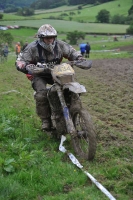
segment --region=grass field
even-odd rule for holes
[[[126,52],[128,51],[124,51],[118,54],[117,53],[119,52],[109,52],[105,50],[110,50],[117,49],[122,46],[130,46],[133,42],[133,37],[128,37],[125,39],[124,35],[119,35],[117,36],[118,40],[117,42],[114,42],[114,35],[94,35],[86,34],[85,38],[83,41],[82,39],[78,40],[78,44],[73,47],[77,50],[79,50],[79,44],[82,43],[86,43],[87,41],[90,43],[91,47],[91,59],[100,58],[115,57],[113,58],[120,57],[130,57],[133,55],[128,53]],[[28,43],[33,42],[31,41],[38,39],[34,37],[37,32],[37,29],[27,28],[23,28],[19,29],[9,29],[5,32],[7,32],[11,33],[14,38],[13,45],[13,52],[15,44],[19,41],[23,43],[26,41],[28,41]],[[63,34],[58,34],[58,39],[64,40],[69,43],[69,42],[66,38],[66,34],[61,33]],[[10,50],[12,50],[11,48]]]
[[[124,34],[126,33],[126,29],[130,26],[128,25],[111,24],[87,23],[81,23],[72,21],[54,20],[46,19],[42,19],[40,20],[30,20],[12,21],[3,21],[2,20],[1,25],[17,25],[25,27],[33,27],[38,28],[43,24],[47,23],[52,25],[53,26],[57,29],[59,33],[71,32],[76,30],[79,31],[87,33],[97,33],[101,34],[105,33],[116,34]]]
[[[101,9],[105,9],[110,11],[111,16],[112,16],[117,14],[127,16],[129,8],[132,6],[132,0],[128,0],[126,1],[122,0],[118,0],[116,1],[112,1],[108,3],[100,4],[102,5],[93,6],[89,5],[83,6],[83,9],[79,10],[78,11],[78,6],[65,6],[53,9],[47,10],[39,10],[35,11],[35,15],[30,17],[16,16],[18,15],[12,13],[8,14],[4,13],[4,18],[0,21],[0,25],[18,25],[24,27],[28,27],[39,28],[42,24],[47,23],[48,23],[55,27],[58,31],[58,33],[63,33],[75,31],[75,30],[80,31],[87,33],[91,33],[106,34],[110,33],[111,34],[126,34],[126,29],[130,26],[128,25],[111,24],[107,24],[93,23],[96,22],[96,16]],[[66,13],[68,16],[63,17],[62,20],[57,19],[62,13]],[[73,10],[74,14],[70,16],[70,12]],[[53,17],[55,19],[50,19]],[[71,21],[70,19],[71,16]],[[90,22],[92,23],[87,23]]]
[[[40,121],[35,113],[35,104],[33,96],[33,91],[30,83],[24,74],[17,71],[14,66],[15,60],[15,54],[11,53],[7,62],[1,63],[0,74],[0,126],[0,200],[60,200],[67,200],[71,199],[76,200],[107,200],[108,198],[86,177],[84,173],[76,168],[65,155],[58,151],[59,142],[52,138],[48,137],[45,133],[40,131]],[[84,71],[80,69],[75,69],[77,76],[79,82],[86,86],[87,94],[82,97],[83,105],[88,109],[92,116],[96,128],[98,145],[96,156],[93,162],[80,161],[84,168],[90,173],[118,200],[131,200],[133,196],[133,186],[132,175],[133,171],[132,160],[132,142],[129,136],[133,132],[132,121],[132,89],[129,83],[125,81],[126,77],[130,77],[131,71],[127,71],[131,65],[127,65],[126,76],[122,77],[121,82],[119,79],[123,73],[118,73],[117,62],[114,64],[112,59],[110,68],[103,68],[99,60],[97,68],[93,68],[89,71]],[[73,151],[68,140],[64,146],[73,153]],[[114,77],[111,73],[113,72],[111,66],[114,68]],[[119,69],[123,68],[122,64]],[[108,67],[108,59],[106,63]]]
[[[59,31],[58,38],[66,40],[66,32],[77,30],[87,32],[85,40],[79,40],[77,45],[73,46],[78,51],[80,43],[89,41],[91,45],[90,59],[93,60],[93,67],[88,71],[75,68],[77,80],[86,87],[87,93],[81,97],[84,106],[90,113],[96,128],[97,140],[97,149],[96,156],[93,162],[89,162],[79,159],[85,170],[94,176],[117,200],[133,200],[133,145],[132,141],[133,127],[132,123],[133,119],[133,96],[132,77],[133,73],[132,66],[133,51],[105,51],[119,48],[122,46],[131,46],[133,43],[133,37],[124,38],[125,31],[128,26],[104,24],[86,23],[42,19],[38,20],[26,20],[13,14],[3,16],[8,21],[0,21],[0,25],[16,25],[27,26],[29,28],[11,29],[6,31],[12,34],[14,38],[13,45],[13,49],[10,49],[8,60],[0,63],[0,160],[0,200],[105,200],[109,199],[89,180],[86,175],[72,164],[66,155],[59,151],[59,144],[60,142],[48,136],[40,130],[41,123],[35,112],[35,103],[30,81],[26,78],[25,74],[18,72],[14,64],[16,57],[14,50],[15,43],[19,41],[25,42],[26,40],[30,42],[36,39],[34,36],[41,25],[45,23],[50,23]],[[132,1],[117,0],[109,3],[111,13],[118,13],[118,4],[122,5],[119,8],[125,16]],[[107,8],[107,3],[98,7],[84,7],[86,14],[82,20],[95,20],[93,14],[102,8]],[[69,140],[65,142],[65,147],[73,153]],[[113,36],[118,32],[122,34],[118,36],[118,42],[113,42]],[[91,32],[102,33],[104,31],[105,35],[96,34],[96,38]],[[36,17],[45,16],[37,11]],[[74,19],[79,20],[77,14]],[[76,12],[75,7],[71,8]],[[112,36],[107,34],[112,32]],[[53,11],[59,11],[59,8]],[[30,28],[35,26],[35,29]]]

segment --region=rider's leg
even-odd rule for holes
[[[50,118],[51,116],[49,104],[47,97],[47,93],[46,84],[47,84],[46,80],[40,77],[34,77],[33,82],[33,88],[36,92],[34,96],[36,101],[36,111],[42,122],[42,129],[45,130],[49,130],[51,126],[51,118]]]

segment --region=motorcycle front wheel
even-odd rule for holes
[[[75,153],[81,158],[88,160],[93,160],[96,152],[96,135],[95,131],[91,118],[89,114],[86,110],[82,109],[74,109],[71,114],[73,123],[76,131],[76,137],[71,137],[72,141],[72,143]]]

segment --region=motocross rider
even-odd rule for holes
[[[60,64],[63,58],[65,58],[69,60],[70,61],[83,59],[82,55],[78,52],[70,45],[66,43],[63,41],[57,39],[57,32],[52,26],[48,24],[44,24],[38,29],[38,33],[37,34],[38,38],[37,40],[32,42],[21,52],[16,61],[16,66],[17,70],[22,72],[26,74],[29,80],[31,80],[32,86],[35,91],[36,111],[42,122],[42,130],[50,130],[51,126],[50,109],[49,104],[47,98],[47,94],[46,85],[49,84],[53,84],[52,76],[51,75],[50,70],[47,69],[47,70],[42,73],[35,75],[31,74],[27,69],[27,65],[32,64],[36,65],[38,63],[36,62],[45,63],[51,63]]]

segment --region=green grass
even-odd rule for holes
[[[0,111],[0,170],[1,174],[0,181],[0,200],[35,200],[39,199],[46,200],[66,200],[70,199],[79,200],[91,199],[100,200],[106,200],[107,198],[86,176],[85,174],[74,166],[67,157],[67,156],[58,151],[59,142],[52,138],[48,137],[45,133],[40,131],[40,121],[35,113],[35,104],[33,96],[33,92],[30,83],[24,74],[21,73],[16,70],[14,65],[15,61],[15,54],[9,54],[8,61],[2,64],[0,70]],[[124,118],[118,120],[117,115],[120,111],[119,102],[122,97],[123,93],[117,88],[113,94],[112,90],[107,85],[97,81],[96,76],[94,76],[90,73],[81,73],[81,70],[76,70],[77,76],[80,83],[85,85],[89,91],[89,96],[87,95],[83,96],[83,101],[86,106],[89,105],[89,109],[96,126],[98,141],[97,153],[94,161],[89,163],[81,160],[81,163],[87,171],[91,174],[118,199],[123,200],[127,200],[132,199],[132,191],[133,183],[131,177],[133,172],[131,156],[133,151],[127,142],[129,142],[127,136],[121,135],[121,131],[115,128],[115,125],[119,124],[125,124]],[[112,145],[106,146],[110,134],[113,136],[117,137],[117,141],[125,141],[122,146],[116,145],[112,141]],[[131,115],[127,108],[124,113],[129,112],[128,113],[128,122],[127,127],[130,127]],[[71,151],[72,149],[69,142],[65,142],[65,147]],[[112,96],[115,101],[114,105],[110,100]],[[19,93],[11,92],[13,90],[19,91]],[[121,113],[123,115],[123,109]],[[107,121],[103,119],[108,119]]]
[[[61,6],[56,8],[50,9],[49,9],[35,10],[35,14],[38,14],[43,13],[44,15],[44,11],[46,13],[50,13],[63,12],[69,10],[67,11],[77,10],[78,8],[78,6],[76,5],[72,6],[68,6],[64,5],[66,6]]]
[[[116,0],[118,1],[113,1],[99,5],[97,6],[85,8],[83,10],[82,9],[80,14],[78,14],[74,15],[72,20],[87,22],[95,22],[96,20],[96,16],[100,10],[105,9],[109,11],[111,16],[118,14],[118,13],[122,15],[126,16],[128,15],[128,11],[130,7],[131,7],[133,3],[132,0],[126,0],[128,1],[120,0]],[[120,4],[120,7],[117,6]]]
[[[124,38],[124,35],[118,36],[118,41],[116,42],[114,42],[113,37],[115,36],[111,35],[110,36],[106,35],[96,35],[96,37],[93,35],[86,34],[85,38],[83,41],[82,39],[78,40],[78,45],[74,45],[75,50],[79,50],[79,44],[82,43],[86,43],[87,41],[90,43],[91,47],[91,59],[102,58],[109,58],[107,57],[113,58],[128,57],[132,57],[132,52],[130,53],[126,51],[118,51],[118,49],[122,46],[129,46],[132,44],[133,40],[133,38],[131,37]],[[11,33],[14,39],[13,44],[13,46],[10,50],[10,51],[14,51],[15,44],[19,41],[20,41],[23,43],[26,41],[28,41],[28,43],[32,42],[32,41],[37,39],[34,37],[37,31],[37,29],[27,28],[23,28],[19,29],[9,29],[5,32],[7,32]],[[58,39],[64,40],[69,43],[69,42],[66,38],[66,34],[58,34]],[[108,50],[115,50],[116,48],[116,51],[109,52]]]
[[[38,117],[35,113],[35,102],[33,96],[33,91],[30,83],[24,74],[17,71],[14,65],[16,56],[14,52],[10,52],[8,61],[0,64],[0,158],[0,200],[72,200],[104,200],[108,199],[86,176],[83,172],[76,168],[70,161],[67,156],[58,151],[59,142],[53,138],[48,137],[45,133],[40,130],[41,123]],[[96,128],[98,145],[97,148],[96,156],[93,162],[88,162],[81,160],[81,163],[87,171],[93,175],[117,200],[131,200],[133,197],[133,183],[132,178],[133,170],[131,138],[128,136],[133,133],[132,119],[133,121],[132,112],[133,105],[132,100],[132,87],[126,82],[117,80],[112,83],[105,81],[108,76],[105,71],[98,79],[101,65],[96,72],[94,68],[88,72],[75,68],[77,76],[79,82],[86,86],[88,93],[82,97],[83,103],[91,114]],[[41,20],[30,21],[26,20],[22,17],[23,21],[17,21],[19,16],[11,15],[4,15],[6,20],[12,19],[14,21],[1,21],[1,24],[10,25],[16,24],[31,27],[35,27],[37,29],[25,28],[15,30],[6,30],[14,36],[14,46],[17,41],[26,41],[30,42],[36,38],[33,37],[40,25],[47,23],[51,23],[59,32],[58,38],[66,40],[66,36],[65,32],[76,30],[88,32],[95,32],[99,33],[105,31],[106,35],[97,35],[97,37],[87,34],[85,40],[79,40],[78,43],[89,41],[92,48],[90,59],[121,58],[132,57],[133,55],[125,51],[107,52],[102,52],[102,50],[116,49],[121,46],[132,45],[132,38],[127,38],[125,41],[122,35],[118,38],[118,42],[114,42],[113,37],[106,34],[119,32],[124,34],[128,26],[91,24],[83,23],[41,19]],[[115,14],[118,10],[117,4],[122,4],[120,8],[125,16],[130,5],[131,1],[112,1],[109,5],[111,12]],[[83,20],[95,20],[93,14],[97,12],[100,7],[91,7],[85,7],[88,18],[84,16]],[[73,151],[69,141],[67,141],[64,146],[71,151]],[[79,50],[79,46],[75,45],[76,50]],[[128,77],[129,73],[122,75]],[[102,8],[108,4],[104,4]],[[106,48],[102,46],[106,44]]]
[[[127,16],[129,8],[132,6],[132,0],[126,0],[128,1],[120,0],[116,0],[118,1],[113,1],[99,5],[90,7],[92,6],[88,5],[82,7],[84,8],[78,11],[78,6],[65,6],[53,9],[36,11],[34,16],[28,17],[18,16],[14,14],[13,13],[9,14],[4,13],[3,21],[2,19],[1,21],[1,25],[17,25],[22,26],[39,28],[42,24],[47,23],[49,23],[55,27],[60,33],[62,32],[66,33],[67,32],[76,31],[74,30],[82,31],[88,33],[100,33],[121,34],[125,34],[126,30],[129,26],[130,25],[100,24],[101,23],[96,24],[96,16],[101,9],[105,9],[110,11],[111,16],[113,16],[119,13],[121,15]],[[57,20],[59,17],[63,12],[69,15],[65,17],[64,16],[62,20]],[[70,11],[72,11],[72,9],[75,14],[72,16],[70,16]],[[55,18],[55,20],[51,19],[51,16]],[[70,22],[70,17],[72,17],[71,21]],[[120,3],[120,7],[118,6]]]
[[[37,34],[37,29],[27,28],[23,28],[19,29],[10,29],[6,30],[7,33],[11,33],[11,35],[12,35],[14,39],[13,42],[13,46],[15,46],[15,44],[19,41],[23,42],[24,44],[26,40],[27,42],[28,40],[28,44],[29,43],[36,39],[35,36],[36,32]]]
[[[126,33],[126,29],[130,26],[128,25],[122,25],[116,24],[118,25],[112,24],[107,24],[85,23],[81,23],[72,21],[54,20],[46,19],[42,19],[40,20],[26,20],[16,21],[3,21],[2,20],[1,25],[17,25],[25,27],[31,27],[38,28],[43,24],[48,23],[55,27],[59,33],[65,33],[75,31],[75,30],[87,33],[104,33],[120,34],[124,34]]]
[[[11,56],[7,62],[1,65],[0,74],[0,98],[1,102],[0,107],[1,112],[0,115],[0,151],[1,149],[0,158],[0,170],[1,174],[0,181],[0,199],[3,200],[22,200],[33,200],[41,198],[44,199],[85,199],[86,197],[92,199],[107,199],[94,185],[91,185],[87,177],[79,170],[73,166],[67,157],[58,151],[59,142],[46,136],[45,133],[40,132],[40,122],[35,113],[35,104],[33,96],[33,92],[30,86],[30,83],[25,76],[25,75],[17,71],[14,66],[15,57]],[[6,94],[6,93],[12,90],[16,90],[21,93],[10,92]],[[94,170],[92,163],[89,168]],[[67,148],[71,149],[69,144]]]

